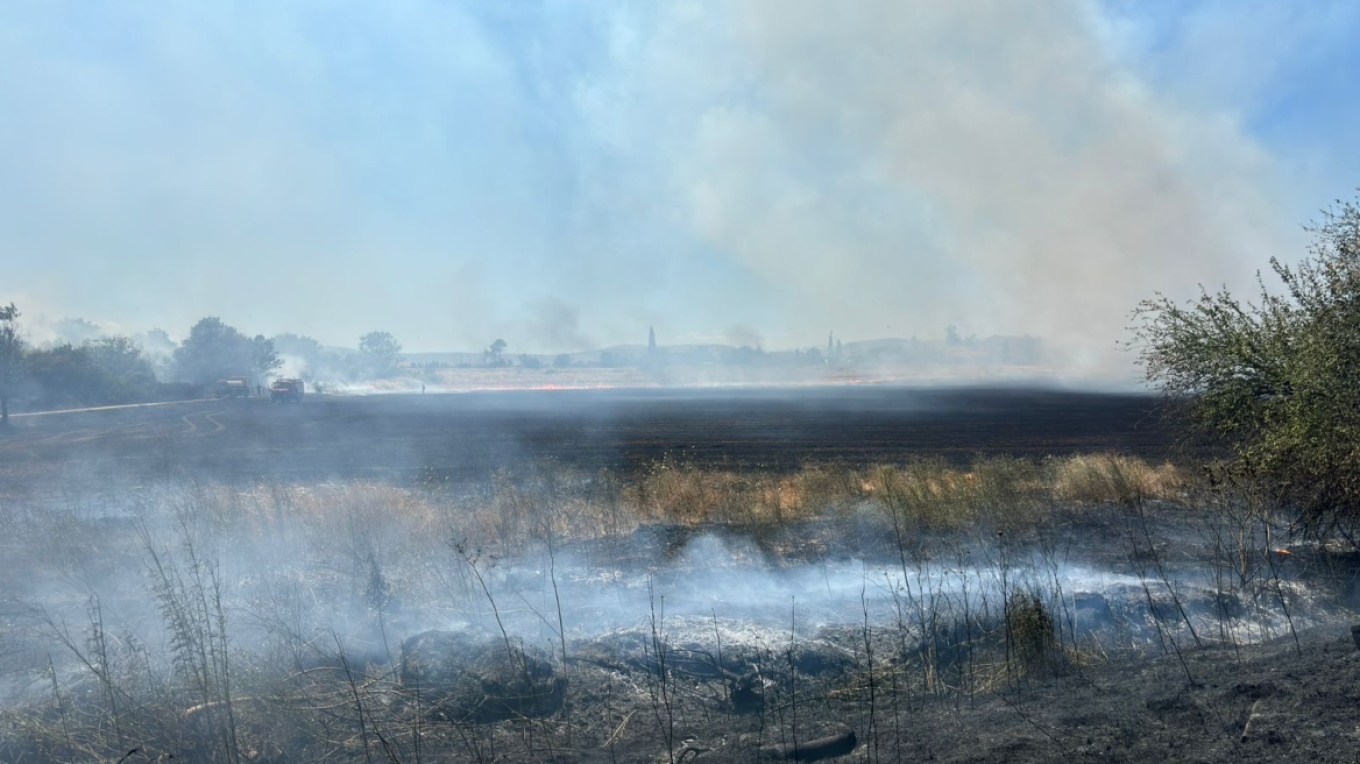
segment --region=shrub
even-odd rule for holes
[[[1315,529],[1340,519],[1360,515],[1360,450],[1354,446],[1360,428],[1360,312],[1360,203],[1351,201],[1323,213],[1322,221],[1308,228],[1315,235],[1310,256],[1293,268],[1273,259],[1269,265],[1285,286],[1285,294],[1271,294],[1261,280],[1257,302],[1242,302],[1224,290],[1212,294],[1203,290],[1198,300],[1181,306],[1160,295],[1141,304],[1135,313],[1134,341],[1149,380],[1163,392],[1171,412],[1181,416],[1198,438],[1228,451],[1227,467],[1297,511],[1305,524]]]

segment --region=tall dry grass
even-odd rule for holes
[[[621,497],[641,521],[698,525],[716,523],[743,526],[763,526],[803,520],[836,511],[865,495],[862,476],[853,470],[819,466],[809,467],[792,474],[744,473],[679,466],[663,462],[654,466],[641,478],[625,484]]]
[[[1154,466],[1140,459],[1116,454],[1075,455],[1050,463],[1048,480],[1053,497],[1061,501],[1083,503],[1122,503],[1142,498],[1175,499],[1180,497],[1188,486],[1187,476],[1181,469],[1169,463]]]
[[[790,474],[747,473],[686,467],[662,462],[634,481],[624,484],[622,499],[637,522],[765,526],[834,515],[871,501],[905,514],[920,525],[944,530],[964,527],[984,519],[1001,525],[1019,525],[1040,520],[1054,503],[1121,503],[1140,498],[1178,499],[1187,484],[1182,470],[1168,463],[1154,466],[1139,458],[1114,454],[1093,454],[1051,459],[1041,463],[1006,457],[981,459],[965,470],[940,460],[928,459],[906,464],[853,468],[838,466],[812,466]]]
[[[26,549],[30,572],[46,566],[54,579],[85,563],[89,580],[107,579],[109,568],[124,567],[129,583],[151,579],[147,606],[131,621],[158,639],[149,642],[106,629],[95,598],[64,612],[55,608],[48,627],[79,660],[36,670],[53,689],[39,704],[0,710],[0,722],[12,740],[0,740],[0,758],[25,754],[32,760],[114,760],[130,747],[195,754],[203,761],[379,760],[379,749],[363,742],[366,731],[413,738],[427,734],[418,714],[405,714],[390,700],[403,690],[390,676],[366,674],[369,654],[343,652],[368,646],[390,663],[400,633],[398,600],[406,598],[439,613],[485,605],[457,550],[484,567],[531,546],[625,537],[645,524],[725,525],[756,530],[877,510],[910,527],[944,531],[1018,527],[1047,521],[1055,507],[1180,496],[1187,482],[1177,468],[1103,453],[1037,462],[1006,458],[981,459],[965,469],[937,460],[858,468],[822,464],[784,474],[735,472],[661,463],[641,475],[578,474],[546,468],[526,477],[501,473],[478,487],[422,486],[356,480],[304,485],[264,482],[247,487],[188,483],[165,486],[129,502],[140,534],[99,522],[100,507],[1,507],[17,549]],[[922,592],[921,611],[898,620],[932,637],[923,691],[967,693],[982,685],[1007,645],[1025,670],[1043,674],[1060,649],[1061,611],[1034,596],[1012,601],[1002,622],[936,590]],[[879,674],[892,684],[910,682],[906,663]]]
[[[1037,462],[1011,458],[983,458],[964,469],[936,459],[860,468],[816,464],[788,474],[705,469],[662,461],[640,475],[581,474],[545,468],[526,478],[504,472],[474,487],[403,485],[373,481],[338,481],[306,485],[264,482],[251,486],[188,483],[163,486],[127,501],[135,515],[151,512],[151,505],[171,507],[207,532],[304,544],[326,559],[347,559],[364,569],[372,558],[444,556],[453,540],[508,556],[528,544],[624,537],[646,524],[707,525],[760,528],[835,517],[873,507],[893,512],[917,526],[945,530],[969,527],[978,523],[1012,526],[1042,521],[1055,506],[1118,503],[1150,498],[1178,500],[1191,488],[1184,472],[1171,464],[1154,465],[1135,457],[1094,453]],[[25,552],[74,562],[90,557],[88,547],[99,534],[82,532],[84,516],[104,514],[101,507],[21,505],[0,507],[6,526],[23,533]]]
[[[871,505],[902,514],[917,525],[942,530],[964,528],[982,522],[1004,528],[1042,522],[1055,505],[1124,503],[1141,499],[1179,499],[1188,488],[1185,472],[1171,464],[1153,465],[1136,457],[1114,454],[1093,454],[1050,459],[1040,462],[1004,457],[980,459],[965,469],[932,458],[904,464],[854,468],[836,465],[813,465],[791,473],[755,473],[701,468],[661,461],[637,477],[540,473],[523,482],[508,474],[497,475],[486,492],[473,496],[410,491],[390,486],[361,488],[361,492],[383,492],[382,503],[397,515],[411,513],[426,534],[442,523],[442,531],[508,550],[529,541],[609,538],[625,535],[645,524],[709,525],[760,528],[836,516]]]
[[[931,530],[953,530],[973,526],[981,522],[996,525],[1018,525],[1034,521],[1041,513],[1047,492],[1041,469],[1032,463],[1017,459],[998,458],[977,461],[970,470],[957,469],[941,461],[926,461],[899,467],[893,466],[875,468],[867,473],[865,484],[872,496],[910,525]]]

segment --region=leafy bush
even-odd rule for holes
[[[78,346],[68,344],[28,351],[22,359],[22,370],[26,380],[26,397],[41,408],[75,405],[96,405],[130,403],[153,399],[160,391],[152,365],[138,345],[126,337],[110,337],[86,342]]]
[[[1158,387],[1171,405],[1169,410],[1183,417],[1193,435],[1225,450],[1227,471],[1256,484],[1286,506],[1295,509],[1306,524],[1316,530],[1339,519],[1360,517],[1360,344],[1360,204],[1352,200],[1325,212],[1320,222],[1308,228],[1315,235],[1309,257],[1293,268],[1271,258],[1270,267],[1284,284],[1285,294],[1272,294],[1260,279],[1258,302],[1242,302],[1225,290],[1212,294],[1204,290],[1196,301],[1181,306],[1160,295],[1141,304],[1136,312],[1135,340],[1148,380]]]

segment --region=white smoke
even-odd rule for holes
[[[722,336],[724,326],[751,326],[771,349],[816,345],[832,330],[848,341],[893,336],[939,339],[951,324],[964,336],[1041,334],[1081,368],[1128,366],[1115,347],[1135,302],[1160,289],[1185,297],[1197,282],[1242,287],[1269,255],[1296,255],[1299,217],[1341,190],[1290,187],[1311,147],[1281,146],[1279,161],[1255,143],[1238,116],[1271,62],[1297,56],[1319,26],[1345,28],[1341,3],[1300,12],[1206,3],[1171,15],[1193,21],[1174,52],[1141,58],[1119,4],[1085,0],[858,0],[713,0],[562,2],[508,6],[415,1],[337,11],[278,3],[245,10],[198,3],[167,13],[120,5],[90,13],[47,3],[5,9],[0,28],[18,30],[0,50],[0,92],[26,119],[0,122],[0,159],[7,167],[0,244],[22,256],[6,274],[24,317],[81,315],[102,326],[186,328],[205,314],[271,334],[300,331],[334,345],[384,325],[413,350],[477,349],[502,336],[520,353],[639,341],[653,325],[668,338]],[[75,14],[89,24],[137,36],[138,46],[87,47]],[[101,279],[61,279],[100,263]]]
[[[786,332],[807,336],[833,327],[846,336],[937,336],[951,323],[966,333],[1039,334],[1066,353],[1068,366],[1089,370],[1127,370],[1131,359],[1116,349],[1135,303],[1157,291],[1188,297],[1197,284],[1243,286],[1269,255],[1299,251],[1281,228],[1270,159],[1230,116],[1159,97],[1114,57],[1098,7],[1086,1],[1052,0],[1020,4],[997,0],[833,3],[826,0],[740,0],[674,10],[642,76],[655,92],[671,95],[692,120],[664,148],[681,205],[697,235],[756,274],[776,297]],[[677,32],[694,56],[686,61],[668,46]]]

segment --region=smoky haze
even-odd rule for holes
[[[557,353],[640,341],[653,325],[665,344],[760,340],[768,348],[817,347],[830,329],[848,341],[891,337],[939,339],[952,324],[964,335],[1042,336],[1063,370],[1127,374],[1131,359],[1116,349],[1132,307],[1157,290],[1188,297],[1196,284],[1244,286],[1268,255],[1294,256],[1306,211],[1346,189],[1310,170],[1289,137],[1262,139],[1247,118],[1268,66],[1217,90],[1213,55],[1242,55],[1222,42],[1172,39],[1163,58],[1132,11],[1116,4],[1053,0],[1019,6],[995,0],[926,3],[719,0],[660,6],[617,3],[492,10],[417,2],[394,9],[321,10],[280,6],[228,14],[215,7],[101,9],[89,23],[112,31],[100,46],[47,5],[9,9],[0,19],[6,38],[0,92],[26,118],[1,125],[0,246],[25,255],[9,268],[10,295],[36,327],[76,316],[134,334],[157,326],[180,338],[197,318],[213,314],[252,333],[297,332],[338,347],[381,325],[411,351],[478,350],[503,336],[514,352]],[[1277,25],[1284,41],[1269,53],[1281,61],[1307,44],[1317,19],[1227,13],[1206,5],[1237,25]],[[1280,200],[1303,188],[1315,205]]]
[[[1305,255],[1303,220],[1360,178],[1360,3],[1204,0],[1173,10],[1128,0],[614,0],[122,3],[0,3],[0,761],[683,761],[809,760],[809,749],[893,760],[1046,761],[1079,753],[1136,760],[1233,760],[1252,750],[1319,752],[1355,723],[1349,624],[1360,618],[1351,553],[1217,460],[1222,442],[1197,443],[1141,385],[1125,328],[1141,299],[1251,288],[1257,267]],[[1271,372],[1242,405],[1289,413],[1299,387]]]
[[[1245,262],[1259,262],[1282,241],[1271,225],[1268,161],[1248,138],[1211,114],[1198,114],[1162,99],[1110,59],[1089,8],[1070,2],[859,3],[847,8],[813,0],[790,3],[751,1],[735,12],[737,45],[750,57],[752,78],[767,97],[759,108],[737,106],[705,114],[695,142],[698,160],[684,173],[695,229],[808,309],[813,323],[845,325],[845,333],[930,332],[932,322],[1047,337],[1077,366],[1107,366],[1132,304],[1153,291],[1242,279]]]

